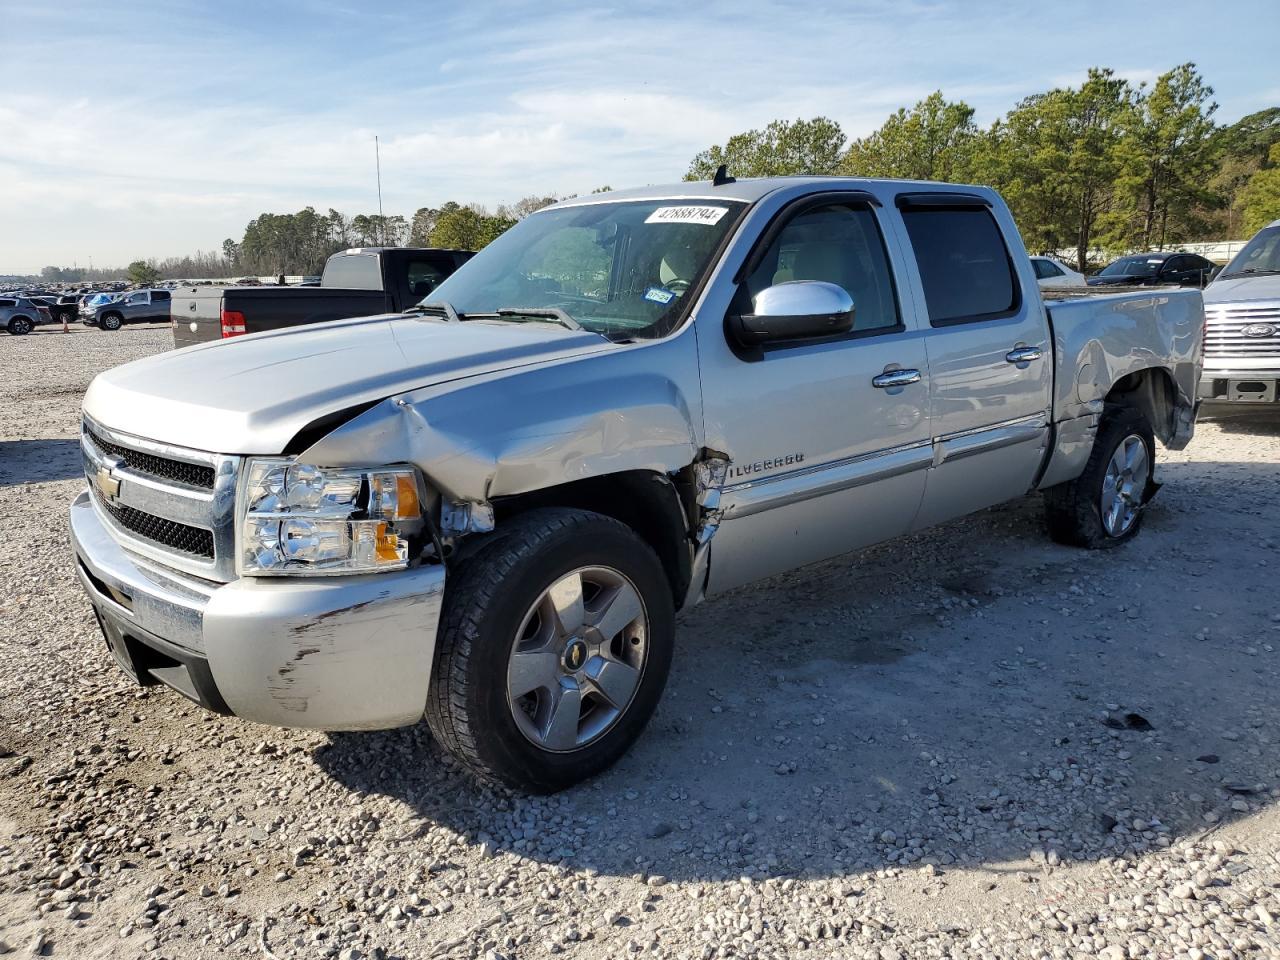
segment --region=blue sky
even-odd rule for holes
[[[376,211],[372,137],[381,138],[384,208],[401,213],[450,200],[493,204],[526,196],[678,180],[697,150],[772,119],[828,115],[854,137],[874,130],[889,112],[939,89],[974,106],[980,123],[999,117],[1023,96],[1082,79],[1089,65],[1110,66],[1136,81],[1149,80],[1179,62],[1194,60],[1215,90],[1222,122],[1280,102],[1280,2],[1237,0],[1212,4],[1132,2],[1031,4],[980,0],[876,0],[839,4],[781,2],[596,4],[584,6],[551,2],[180,2],[92,3],[75,0],[0,0],[0,30],[7,39],[0,113],[0,273],[36,271],[46,263],[120,265],[136,258],[214,249],[259,212],[334,207],[349,213]]]

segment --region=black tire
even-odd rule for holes
[[[1050,536],[1058,543],[1090,549],[1102,549],[1114,547],[1134,537],[1141,528],[1143,511],[1139,509],[1131,524],[1117,536],[1109,532],[1103,521],[1101,504],[1108,465],[1120,444],[1136,435],[1145,445],[1149,467],[1147,480],[1141,498],[1143,506],[1159,487],[1154,481],[1155,449],[1152,427],[1143,414],[1132,406],[1114,406],[1108,408],[1099,426],[1090,457],[1082,474],[1074,480],[1044,491],[1045,514]]]
[[[121,315],[113,313],[103,315],[98,324],[100,328],[106,331],[117,331],[123,326],[123,319]]]
[[[654,551],[626,525],[605,516],[580,509],[538,509],[514,518],[469,556],[456,560],[450,572],[439,631],[426,718],[436,740],[479,777],[525,791],[549,794],[602,772],[618,760],[642,732],[661,698],[669,669],[674,640],[674,610],[670,584]],[[607,566],[628,577],[642,599],[648,619],[648,650],[638,686],[630,701],[608,730],[583,746],[567,752],[553,752],[535,744],[518,728],[508,696],[507,679],[508,662],[525,614],[547,588],[572,570],[591,565]]]
[[[19,315],[10,318],[6,328],[9,334],[16,336],[23,336],[29,334],[33,328],[33,322],[29,317]]]

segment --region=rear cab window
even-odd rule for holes
[[[990,210],[975,200],[974,205],[929,206],[925,203],[907,205],[901,212],[919,269],[931,327],[998,319],[1014,315],[1020,306],[1020,286],[1000,228]]]
[[[379,258],[376,253],[340,253],[332,256],[327,260],[322,275],[321,286],[351,289],[375,290],[380,291],[384,288]]]

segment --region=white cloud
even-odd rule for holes
[[[449,7],[294,0],[260,16],[241,8],[144,0],[109,10],[89,0],[60,0],[55,4],[7,5],[6,25],[33,62],[58,63],[59,70],[7,74],[0,98],[0,129],[22,133],[0,139],[0,273],[77,260],[115,263],[215,247],[260,212],[335,207],[351,213],[375,209],[373,135],[380,136],[385,208],[399,213],[450,199],[494,204],[534,193],[562,193],[679,179],[693,154],[731,134],[778,119],[830,115],[853,137],[872,131],[893,110],[941,88],[948,97],[969,101],[985,124],[1024,96],[1062,82],[1079,83],[1090,64],[1120,63],[1123,75],[1141,81],[1201,52],[1204,31],[1142,16],[1149,28],[1141,36],[1105,29],[1089,15],[1068,21],[1047,43],[1039,25],[994,2],[868,0],[825,6],[791,0],[694,6],[661,1],[642,9],[507,1]],[[1245,49],[1266,41],[1237,33],[1216,66],[1200,61],[1232,120],[1223,91],[1235,82],[1235,116],[1280,98],[1257,81],[1268,60]],[[1270,0],[1241,0],[1264,13]],[[1128,0],[1113,0],[1117,17]]]

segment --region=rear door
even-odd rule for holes
[[[922,325],[928,329],[932,458],[923,504],[915,523],[917,529],[1018,497],[1030,490],[1043,460],[1048,435],[1052,379],[1052,350],[1047,321],[1031,267],[1007,211],[995,208],[979,195],[922,193],[898,195],[897,201],[909,247],[912,282],[918,285]]]

